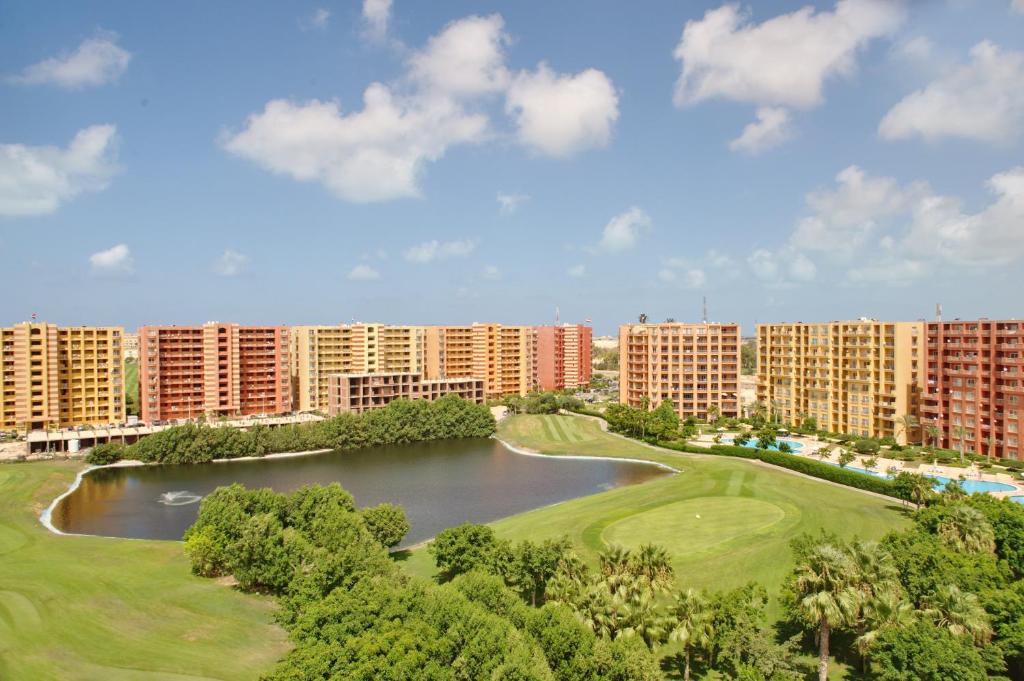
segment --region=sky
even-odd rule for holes
[[[443,1],[62,3],[4,0],[0,20],[0,325],[37,317],[62,325],[233,322],[247,324],[329,324],[359,320],[400,324],[539,323],[591,321],[599,335],[637,319],[699,321],[705,296],[710,320],[739,322],[747,335],[761,322],[931,318],[940,302],[947,318],[1024,317],[1024,0],[842,0],[827,2]]]

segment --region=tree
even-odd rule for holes
[[[878,465],[879,461],[877,456],[872,456],[863,460],[863,465],[866,470],[871,471],[875,469]]]
[[[428,551],[433,557],[442,577],[449,580],[458,575],[479,568],[485,568],[490,564],[497,541],[493,529],[485,525],[466,523],[442,530],[428,546]]]
[[[410,525],[402,507],[391,503],[383,503],[378,506],[367,508],[362,511],[362,516],[367,528],[376,540],[387,548],[395,546],[403,539],[410,529]]]
[[[926,600],[923,614],[954,636],[967,638],[976,643],[986,643],[990,640],[992,633],[987,614],[974,594],[964,592],[956,585],[944,585]]]
[[[815,627],[819,649],[818,674],[819,681],[828,681],[830,635],[833,628],[849,623],[855,615],[858,601],[857,593],[850,583],[850,578],[854,571],[854,566],[849,556],[840,548],[831,544],[823,543],[813,548],[797,567],[795,584],[800,598],[798,606],[800,612],[808,623]]]
[[[776,445],[777,441],[777,430],[769,425],[760,429],[757,433],[757,449],[767,450]]]
[[[684,658],[683,680],[688,681],[691,673],[691,656],[693,649],[705,649],[709,647],[715,634],[713,624],[713,613],[710,601],[706,593],[691,589],[677,593],[672,613],[674,624],[669,635],[670,640],[680,644]]]
[[[953,432],[958,441],[959,456],[959,460],[961,464],[964,462],[965,452],[965,441],[969,431],[962,426],[954,426]]]
[[[933,425],[929,425],[926,429],[927,434],[931,441],[934,447],[938,447],[938,441],[941,430],[937,426]]]
[[[907,441],[909,442],[911,432],[917,428],[919,424],[918,419],[912,414],[907,413],[896,419],[897,428],[896,432],[897,438],[901,432],[906,435]]]
[[[672,439],[679,433],[679,416],[671,400],[663,400],[651,414],[649,419],[650,423],[649,430],[654,437],[660,439]]]
[[[844,468],[851,463],[856,459],[856,455],[850,451],[845,449],[840,452],[838,459],[840,467]]]
[[[984,681],[987,677],[984,665],[976,649],[927,621],[920,621],[901,627],[889,627],[881,632],[873,646],[871,667],[874,679],[881,681]]]
[[[858,652],[864,661],[868,661],[872,648],[884,632],[891,629],[909,626],[916,621],[917,614],[912,605],[902,595],[898,589],[892,588],[880,592],[864,600],[862,607],[862,621],[860,632],[855,641]]]
[[[707,409],[707,420],[711,423],[716,425],[721,417],[721,412],[720,408],[716,405],[710,405]]]
[[[993,529],[981,512],[965,504],[958,504],[939,524],[937,528],[937,535],[948,545],[958,551],[968,553],[995,553],[995,537]]]

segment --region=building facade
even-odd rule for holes
[[[905,417],[918,415],[925,379],[923,322],[883,322],[867,319],[821,323],[758,324],[757,398],[766,410],[790,426],[799,426],[805,418],[815,418],[819,429],[874,438],[890,437],[903,444],[920,437],[915,427],[908,430]]]
[[[292,411],[291,392],[288,364],[289,330],[285,327],[252,327],[212,322],[199,326],[148,326],[139,328],[139,386],[141,419],[148,423],[176,419],[287,413]]]
[[[620,362],[620,403],[640,408],[646,403],[652,410],[665,400],[671,400],[680,416],[706,418],[711,408],[717,409],[722,417],[739,417],[739,367],[740,327],[736,324],[702,323],[698,324],[665,323],[625,325],[619,328]]]
[[[124,331],[119,327],[59,327],[52,324],[27,322],[0,329],[0,429],[23,431],[93,425],[98,426],[118,425],[126,420],[123,343]]]
[[[928,322],[926,329],[926,389],[922,399],[921,418],[927,441],[944,448],[959,449],[962,443],[965,452],[1014,460],[1023,460],[1022,434],[1024,409],[1024,322],[1013,320],[987,320]]]
[[[356,374],[332,374],[329,378],[329,391],[328,414],[334,416],[344,413],[360,413],[383,408],[397,399],[420,400],[434,400],[447,395],[455,395],[481,405],[484,400],[483,380],[470,378],[424,380],[419,373],[360,373]]]
[[[537,339],[537,382],[540,390],[551,390],[576,389],[590,383],[592,372],[592,328],[582,325],[567,324],[558,326],[541,326],[535,327]]]

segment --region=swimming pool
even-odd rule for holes
[[[779,451],[778,444],[785,442],[789,445],[792,451],[795,452],[803,448],[802,444],[793,440],[783,439],[778,439],[776,444],[767,449],[771,451]],[[753,437],[741,446],[753,449],[757,449],[757,437]],[[735,444],[732,438],[724,438],[722,443],[731,444]]]
[[[1009,497],[1011,501],[1024,505],[1024,496],[1012,496],[1014,497]]]
[[[1013,485],[1004,483],[971,479],[973,480],[957,480],[967,494],[1009,491],[1016,489]],[[892,478],[886,473],[853,466],[846,466],[845,469],[887,479]],[[941,491],[951,479],[947,477],[926,474],[927,477],[936,481],[934,487],[936,491]],[[829,465],[838,466],[837,463],[825,461]]]

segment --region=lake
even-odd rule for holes
[[[220,486],[237,482],[249,487],[268,487],[284,493],[308,484],[338,482],[353,495],[359,508],[389,501],[403,506],[412,527],[401,546],[409,546],[436,535],[440,530],[465,522],[485,523],[521,512],[621,486],[635,484],[668,475],[669,471],[650,464],[610,460],[588,460],[531,456],[516,453],[494,439],[464,439],[381,447],[281,458],[201,464],[102,468],[84,475],[80,486],[56,507],[51,523],[62,532],[133,538],[179,539],[197,517],[200,498]]]

